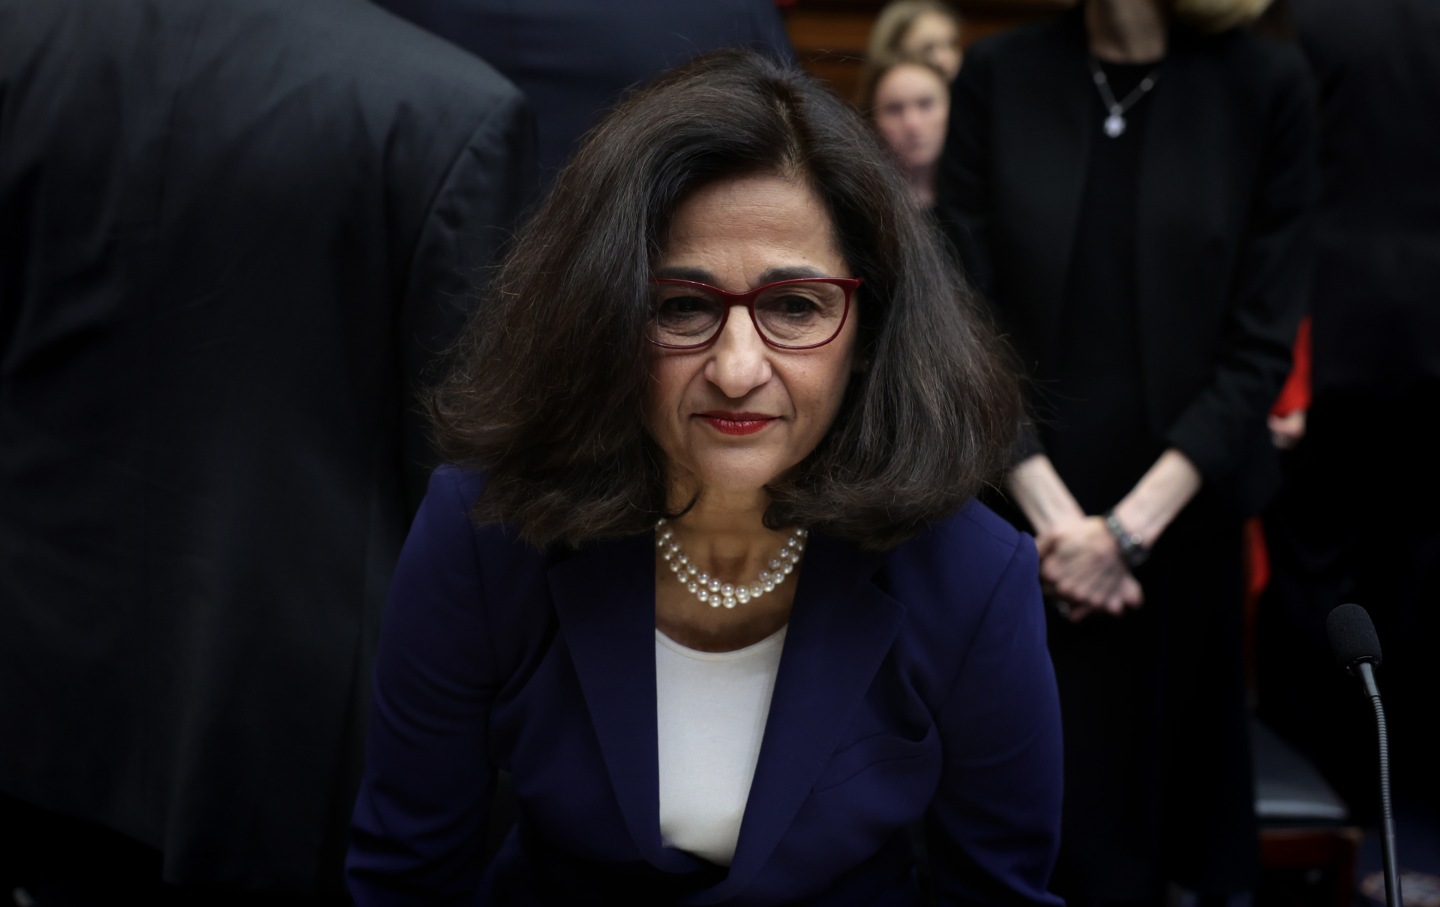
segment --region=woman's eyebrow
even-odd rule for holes
[[[753,285],[758,286],[790,279],[838,276],[825,272],[813,266],[801,265],[790,265],[770,268],[762,272]],[[677,266],[663,266],[654,269],[654,276],[666,278],[687,280],[714,285],[717,279],[712,273],[700,268]]]
[[[654,276],[665,278],[687,280],[713,285],[716,279],[713,274],[701,268],[666,266],[654,268]]]
[[[793,266],[785,266],[768,269],[760,275],[757,286],[784,280],[807,278],[839,276],[830,274],[812,266],[797,265]]]

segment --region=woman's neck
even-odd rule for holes
[[[656,592],[656,626],[663,634],[685,646],[706,651],[731,651],[758,642],[787,624],[793,600],[796,578],[790,575],[762,595],[732,607],[711,607],[687,588],[687,581],[699,582],[698,575],[683,581],[671,570],[671,561],[663,558],[665,547],[657,545]],[[752,586],[760,581],[761,571],[772,570],[771,564],[794,535],[792,531],[772,531],[763,525],[763,509],[720,509],[702,499],[683,516],[663,525],[697,571],[724,584]]]
[[[748,503],[731,498],[718,500],[712,495],[703,495],[683,516],[667,523],[684,552],[697,567],[725,583],[751,582],[790,535],[790,531],[778,531],[767,528],[763,520],[767,500],[762,497]]]
[[[906,175],[912,197],[921,208],[927,209],[933,207],[935,201],[934,186],[938,166],[933,164],[928,166],[909,170]]]
[[[1164,57],[1166,50],[1167,28],[1166,15],[1159,0],[1088,0],[1083,10],[1090,52],[1099,59],[1117,63],[1147,63],[1157,61]]]

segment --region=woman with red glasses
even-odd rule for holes
[[[1059,904],[1046,890],[1059,824],[1060,727],[1033,542],[973,499],[1005,463],[1021,415],[1020,392],[1001,347],[875,135],[852,107],[798,69],[736,50],[699,58],[636,94],[597,128],[513,246],[430,407],[447,464],[436,471],[401,557],[380,641],[365,780],[355,809],[348,872],[356,904]],[[493,797],[503,779],[516,821],[492,847]]]

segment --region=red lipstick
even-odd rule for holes
[[[774,416],[752,413],[716,412],[699,413],[698,416],[718,431],[730,435],[750,435],[762,430],[775,420]]]

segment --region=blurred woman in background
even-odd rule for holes
[[[914,55],[931,61],[943,72],[948,80],[953,80],[960,70],[963,55],[961,42],[962,20],[953,8],[940,0],[894,0],[879,11],[871,32],[866,56],[868,60],[877,60],[899,53]]]
[[[944,72],[936,65],[921,57],[901,54],[868,60],[862,76],[859,106],[894,153],[917,204],[926,211],[933,209],[936,168],[944,145],[949,103],[949,82]]]
[[[1054,888],[1070,906],[1163,904],[1172,883],[1214,902],[1248,893],[1258,878],[1259,859],[1244,669],[1243,526],[1278,486],[1278,465],[1266,418],[1289,370],[1292,344],[1306,300],[1318,179],[1314,89],[1299,49],[1241,28],[1264,8],[1266,0],[1085,0],[1070,11],[973,42],[956,82],[937,187],[938,211],[1029,370],[1034,422],[1009,474],[1002,509],[1037,535],[1043,580],[1052,602],[1049,641],[1059,677],[1065,726],[1065,820]]]

